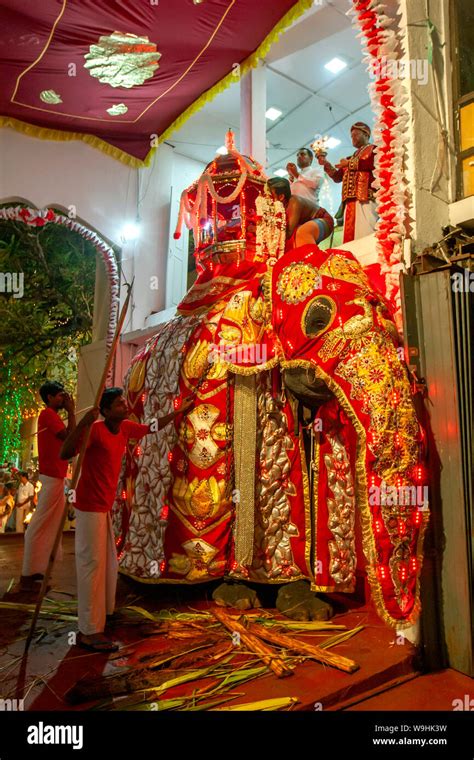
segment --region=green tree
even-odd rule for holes
[[[19,448],[20,409],[23,415],[33,414],[38,405],[37,389],[47,377],[61,380],[71,392],[75,392],[79,348],[91,340],[96,262],[96,251],[93,245],[79,234],[61,226],[49,223],[42,227],[33,227],[21,222],[0,220],[0,274],[22,275],[22,296],[17,298],[13,292],[0,292],[0,462],[10,459]],[[6,284],[8,280],[2,277],[3,290],[7,290]]]

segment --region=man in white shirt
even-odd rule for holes
[[[15,501],[15,485],[13,482],[2,484],[2,489],[0,495],[0,533],[4,533],[8,519],[14,509]]]
[[[23,522],[26,516],[32,507],[35,490],[33,484],[28,480],[28,476],[26,472],[20,472],[20,484],[17,491],[16,512],[16,532],[24,532],[24,526]]]
[[[311,166],[313,159],[313,152],[308,148],[300,148],[297,153],[297,165],[293,163],[288,163],[286,168],[288,172],[292,195],[298,195],[313,201],[319,205],[319,194],[322,183],[324,179],[324,173],[318,168],[314,168]]]

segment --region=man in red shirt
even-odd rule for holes
[[[318,158],[318,161],[330,178],[337,183],[342,182],[342,200],[344,207],[344,228],[343,243],[348,242],[371,234],[374,230],[377,221],[376,204],[373,186],[374,176],[375,145],[370,142],[371,131],[368,125],[363,122],[357,122],[351,126],[351,142],[356,149],[352,156],[340,160],[336,166],[332,166],[322,153]]]
[[[76,455],[88,427],[92,426],[75,497],[76,517],[76,530],[75,535],[78,600],[78,622],[79,632],[77,644],[96,651],[115,651],[118,647],[104,635],[106,617],[114,612],[118,567],[115,540],[111,517],[111,511],[115,498],[122,460],[129,439],[138,440],[154,430],[150,425],[136,423],[127,419],[129,411],[121,388],[109,388],[103,392],[99,409],[91,409],[82,419],[75,430],[68,437],[61,448],[61,457],[66,460]],[[187,399],[179,410],[158,419],[157,430],[161,429],[178,415],[190,409],[193,399]],[[96,421],[100,411],[105,420]]]
[[[22,573],[18,590],[29,591],[34,590],[37,581],[42,581],[63,514],[65,497],[64,482],[67,470],[67,462],[62,461],[59,455],[62,444],[66,438],[75,428],[75,409],[73,399],[66,393],[63,385],[55,381],[48,381],[40,387],[40,395],[46,406],[38,417],[38,442],[39,476],[42,486],[35,511],[25,534]],[[67,428],[58,414],[60,409],[65,409],[68,417]],[[60,543],[58,550],[57,558],[62,559],[62,547]]]

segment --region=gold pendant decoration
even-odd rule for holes
[[[198,340],[187,353],[183,365],[183,371],[185,376],[190,380],[201,378],[208,367],[210,362],[210,350],[208,341],[204,340]]]
[[[98,43],[90,46],[89,51],[84,57],[86,62],[84,66],[89,72],[91,76],[98,79],[102,83],[108,84],[112,87],[120,87],[131,88],[142,84],[151,77],[159,66],[158,61],[162,54],[157,51],[155,43],[150,42],[147,36],[139,37],[133,34],[119,32],[115,31],[112,35],[100,37]]]
[[[214,547],[201,539],[191,539],[182,544],[185,554],[181,555],[174,553],[169,562],[169,567],[170,571],[180,575],[186,576],[186,580],[191,581],[197,581],[201,579],[207,579],[207,576],[211,574],[217,575],[221,572],[225,563],[214,559],[218,550]]]
[[[107,112],[108,113],[113,116],[120,115],[127,113],[128,109],[128,107],[123,103],[118,103],[120,104],[115,104],[109,108],[107,110],[106,108]]]
[[[40,98],[44,103],[51,104],[56,105],[54,104],[59,104],[63,102],[61,96],[53,90],[51,89],[49,90],[43,90],[40,94]]]
[[[201,404],[193,409],[182,422],[179,433],[180,442],[182,447],[191,446],[188,455],[191,462],[202,470],[212,466],[224,455],[224,450],[217,445],[216,441],[225,441],[225,425],[217,422],[220,413],[218,408],[210,404]]]
[[[276,289],[282,300],[287,303],[294,305],[304,301],[315,290],[320,286],[320,277],[318,269],[310,264],[298,262],[294,262],[283,269],[279,276]]]
[[[183,515],[200,522],[214,518],[220,513],[225,505],[225,481],[221,480],[217,481],[212,475],[210,478],[200,480],[196,477],[190,482],[185,478],[176,477],[173,486],[173,499],[176,506]]]

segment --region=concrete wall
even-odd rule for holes
[[[412,250],[416,254],[442,237],[441,227],[449,223],[449,204],[455,200],[455,166],[451,86],[451,63],[449,5],[448,0],[440,0],[429,5],[430,19],[436,28],[433,37],[433,64],[428,65],[428,81],[423,84],[423,77],[404,79],[409,101],[407,107],[410,117],[407,169],[410,197],[411,236],[413,240]],[[401,0],[399,7],[401,14],[402,39],[405,49],[403,57],[415,62],[428,60],[428,35],[426,23],[426,0]],[[444,128],[447,133],[443,139]]]

